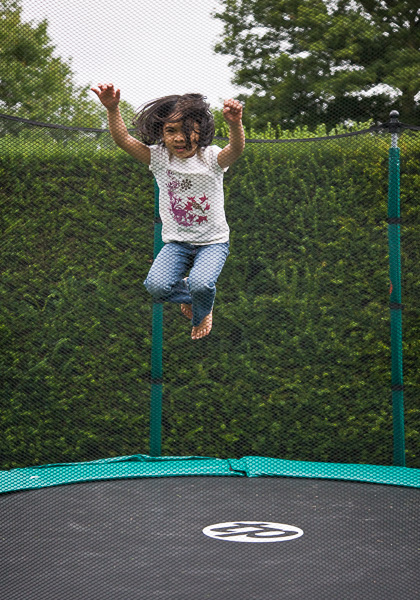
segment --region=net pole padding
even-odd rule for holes
[[[400,150],[398,146],[398,135],[401,130],[398,111],[391,111],[388,125],[391,136],[391,146],[389,150],[389,176],[388,199],[388,229],[389,251],[389,268],[391,285],[390,292],[391,334],[391,372],[393,423],[393,436],[394,440],[393,461],[395,466],[405,466],[404,402],[403,373],[403,348],[402,315],[403,306],[401,302],[401,262],[400,229],[401,222],[400,209]]]
[[[152,340],[151,363],[151,393],[150,416],[150,456],[156,457],[161,455],[162,433],[162,406],[163,382],[163,304],[158,302],[153,302],[152,323]],[[159,214],[159,188],[155,179],[154,182],[154,260],[163,246],[161,233],[162,229],[162,225]]]

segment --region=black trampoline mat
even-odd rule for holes
[[[145,600],[152,599],[193,600],[351,599],[412,600],[420,598],[420,542],[419,537],[420,495],[418,489],[350,482],[290,478],[170,477],[91,482],[0,495],[0,557],[1,572],[0,597],[4,600]],[[248,543],[208,537],[201,531],[212,524],[251,522],[249,537],[270,536],[257,527],[265,523],[279,523],[304,530],[300,537],[269,543]]]

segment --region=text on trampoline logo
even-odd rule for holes
[[[222,523],[211,525],[203,529],[203,533],[207,536],[217,539],[228,541],[243,542],[272,542],[287,541],[298,538],[303,535],[303,530],[294,526],[276,523],[253,521],[238,521],[236,522]]]

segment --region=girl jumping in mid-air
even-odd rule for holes
[[[199,94],[191,94],[168,96],[151,102],[141,108],[133,120],[142,142],[130,135],[119,112],[120,91],[111,84],[99,84],[97,88],[92,88],[107,109],[110,132],[116,144],[135,158],[149,166],[159,186],[159,210],[162,223],[162,239],[165,244],[153,263],[145,282],[146,287],[156,301],[169,301],[180,304],[183,314],[192,321],[192,339],[199,339],[209,334],[212,327],[212,313],[216,290],[215,285],[229,253],[229,230],[224,211],[223,174],[238,158],[244,149],[245,139],[242,124],[242,104],[235,100],[224,101],[223,115],[229,126],[229,143],[224,149],[210,145],[214,136],[214,120],[204,97]]]

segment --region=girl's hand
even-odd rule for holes
[[[241,103],[236,100],[231,99],[224,101],[223,115],[226,121],[229,125],[233,124],[237,124],[241,122],[242,118],[242,112],[243,108]]]
[[[113,83],[107,84],[98,84],[99,89],[95,88],[90,88],[96,94],[103,105],[108,109],[114,109],[118,106],[120,99],[120,89],[115,90]]]

